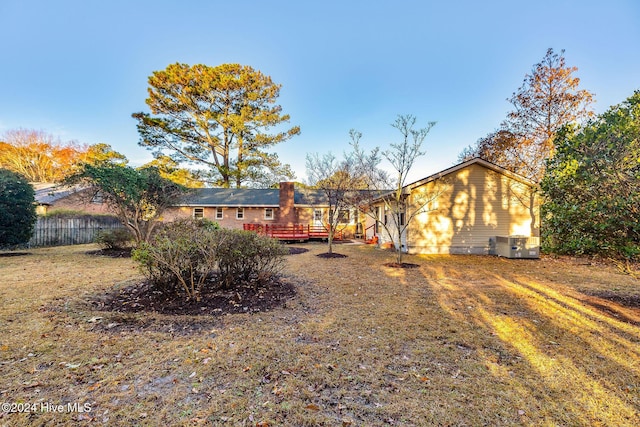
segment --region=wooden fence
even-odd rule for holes
[[[93,216],[86,217],[69,218],[59,217],[38,217],[37,221],[34,228],[34,233],[28,244],[29,247],[56,246],[79,244],[92,243],[99,232],[105,230],[111,230],[125,228],[117,218],[108,216],[101,217]]]

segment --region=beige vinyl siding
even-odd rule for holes
[[[478,164],[473,164],[455,171],[438,180],[427,183],[413,190],[409,202],[415,204],[422,194],[428,194],[438,190],[438,186],[446,185],[446,190],[430,205],[430,212],[422,213],[416,216],[408,229],[408,243],[409,253],[474,253],[483,254],[488,252],[489,238],[498,235],[538,235],[538,228],[536,223],[537,209],[531,210],[530,188],[520,182]]]

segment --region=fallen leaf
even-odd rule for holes
[[[306,407],[306,409],[315,411],[319,411],[320,409],[320,407],[318,405],[314,404],[308,404]]]

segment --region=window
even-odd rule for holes
[[[406,220],[405,216],[405,212],[400,212],[399,215],[399,224],[400,226],[404,226],[405,224],[405,220]]]
[[[348,224],[350,221],[350,214],[349,210],[343,209],[342,209],[338,211],[338,223],[344,224]]]
[[[264,219],[267,220],[273,220],[274,218],[274,212],[273,208],[265,208],[264,213]]]
[[[321,222],[323,219],[323,214],[322,209],[314,209],[313,213],[313,217],[314,221],[319,222]]]
[[[240,220],[244,219],[244,208],[237,208],[236,215],[236,219],[238,220]]]
[[[193,218],[196,219],[203,219],[204,217],[204,208],[200,207],[197,207],[193,209]]]
[[[219,220],[223,219],[223,208],[219,207],[217,207],[215,213],[215,217],[218,221]]]
[[[102,204],[104,201],[103,195],[102,193],[98,191],[93,195],[91,199],[91,203],[96,204]]]

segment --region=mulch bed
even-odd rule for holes
[[[420,266],[417,264],[409,263],[405,263],[389,262],[391,263],[387,263],[383,264],[384,266],[392,268],[399,268],[406,269],[413,268],[417,268]]]
[[[305,253],[309,251],[309,249],[297,247],[289,247],[289,254],[291,255],[295,255]]]
[[[1,253],[0,254],[0,258],[3,257],[8,257],[25,256],[32,255],[32,253],[26,252],[3,252]]]
[[[103,249],[88,251],[86,253],[87,255],[104,256],[114,258],[126,258],[131,257],[131,253],[132,249],[130,247],[125,249]]]
[[[86,251],[86,255],[105,256],[115,258],[125,258],[131,256],[131,249],[99,249],[99,250]],[[301,254],[309,251],[308,249],[299,247],[289,247],[289,254],[294,255]],[[4,256],[8,256],[29,255],[29,253],[0,253],[0,257]]]
[[[94,297],[90,302],[94,310],[126,313],[147,312],[155,312],[163,314],[186,315],[205,315],[218,316],[233,313],[251,313],[265,311],[285,305],[288,300],[295,296],[296,292],[293,283],[281,278],[275,278],[270,281],[259,286],[251,285],[238,286],[230,290],[219,290],[202,293],[200,301],[188,300],[181,295],[169,295],[159,292],[146,282],[140,283],[99,296]]]
[[[347,256],[347,255],[336,253],[330,253],[326,252],[328,253],[321,253],[316,255],[317,257],[324,258],[346,258]]]

